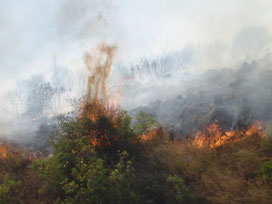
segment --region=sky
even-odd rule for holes
[[[261,58],[271,51],[272,15],[272,0],[266,0],[147,0],[57,0],[0,0],[0,97],[4,96],[16,86],[17,81],[28,78],[37,73],[47,74],[51,68],[54,58],[61,64],[75,70],[85,68],[82,61],[84,54],[97,45],[103,43],[117,46],[117,52],[114,59],[114,64],[129,64],[134,63],[141,58],[159,56],[172,51],[181,50],[189,46],[194,48],[197,70],[206,69],[216,67],[233,66],[242,62]]]

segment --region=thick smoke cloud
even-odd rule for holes
[[[80,84],[73,83],[73,87],[67,95],[71,98],[77,98],[84,93],[86,86],[84,76],[84,54],[99,44],[108,44],[116,47],[112,70],[109,77],[109,88],[119,83],[122,107],[130,110],[139,106],[148,104],[156,100],[168,101],[180,94],[184,95],[189,90],[202,88],[201,75],[210,69],[217,70],[224,68],[230,68],[235,72],[240,69],[245,62],[250,63],[255,60],[266,59],[267,54],[271,52],[271,12],[272,2],[268,0],[255,1],[251,0],[235,0],[221,1],[207,0],[203,1],[173,0],[128,1],[118,0],[66,0],[56,1],[52,0],[44,1],[30,0],[17,2],[3,0],[0,4],[0,25],[2,32],[0,32],[0,79],[2,83],[0,87],[1,106],[0,122],[2,128],[10,126],[5,121],[11,118],[12,109],[8,95],[9,92],[14,90],[18,81],[29,80],[35,75],[40,74],[44,75],[47,81],[53,82],[49,80],[55,73],[50,71],[55,57],[60,65],[66,67],[76,79],[69,80]],[[230,71],[217,73],[224,78],[220,83],[228,83],[233,76]],[[214,84],[203,82],[205,86],[213,89]],[[63,92],[61,97],[66,98]],[[255,98],[254,94],[249,96]],[[220,86],[219,91],[223,91]]]
[[[219,69],[212,69],[201,74],[196,75],[190,79],[192,80],[182,84],[187,87],[183,92],[181,91],[179,96],[164,101],[158,100],[145,106],[134,109],[130,113],[135,117],[139,111],[144,111],[153,116],[165,126],[174,128],[182,136],[195,132],[207,126],[212,123],[217,123],[222,128],[226,130],[230,130],[234,128],[245,128],[252,123],[256,121],[262,121],[264,126],[269,130],[272,119],[272,106],[271,102],[272,94],[272,67],[272,56],[268,54],[265,58],[249,63],[245,63],[236,69],[227,68]]]
[[[123,98],[123,106],[129,109],[134,108],[140,105],[145,105],[158,99],[163,100],[171,99],[176,96],[183,93],[192,87],[196,86],[200,83],[194,80],[196,77],[210,70],[215,70],[225,68],[229,68],[235,70],[239,69],[244,63],[250,63],[255,60],[265,59],[270,52],[271,35],[266,27],[250,27],[241,29],[233,38],[229,43],[231,45],[227,48],[219,44],[210,45],[205,47],[200,47],[194,44],[190,44],[179,51],[169,52],[159,57],[148,58],[140,60],[138,63],[129,66],[129,69],[125,69],[122,80],[124,86],[121,86],[121,94]],[[229,78],[222,73],[223,80],[222,83],[228,83]],[[209,88],[213,89],[213,83]]]

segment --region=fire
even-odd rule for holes
[[[0,146],[0,157],[4,159],[8,158],[7,157],[7,156],[9,149],[8,145],[4,143],[3,142]]]
[[[110,73],[112,64],[115,47],[108,46],[104,45],[99,45],[91,54],[87,53],[85,56],[85,64],[88,72],[87,83],[87,102],[90,103],[94,100],[94,101],[99,100],[103,100],[105,106],[108,102],[108,98],[107,87],[106,83]]]
[[[115,50],[115,46],[108,46],[103,44],[98,46],[90,53],[86,53],[84,58],[85,64],[87,71],[87,91],[85,99],[79,102],[79,107],[78,116],[82,116],[84,114],[88,114],[88,116],[92,121],[96,121],[99,115],[104,115],[108,116],[120,110],[120,94],[119,87],[118,83],[110,95],[107,89],[107,80],[109,76],[111,69]]]
[[[105,105],[102,101],[96,100],[91,103],[87,104],[85,100],[81,105],[80,103],[80,108],[78,112],[78,117],[86,118],[90,119],[93,123],[96,123],[100,117],[105,117],[110,118],[111,121],[114,128],[118,128],[118,122],[120,114],[120,109],[117,108],[113,106],[105,106]],[[108,135],[107,132],[107,127],[105,127],[105,130],[101,130],[93,129],[89,131],[86,135],[87,138],[91,146],[96,148],[97,147],[107,147],[111,146],[111,141],[109,140],[117,140],[118,138],[117,136],[110,139],[110,138],[107,137],[112,137],[112,135]],[[97,135],[99,135],[99,138],[97,138]],[[103,132],[98,132],[98,131],[102,131]]]
[[[99,147],[100,145],[101,144],[97,141],[98,140],[94,138],[90,138],[89,141],[89,142],[91,145],[91,146],[95,147]]]
[[[155,138],[153,137],[157,134],[157,130],[153,130],[151,131],[147,132],[149,133],[143,134],[140,136],[140,140],[143,141],[152,140],[150,139]]]
[[[93,134],[95,135],[90,135],[88,136],[88,140],[91,146],[97,148],[97,147],[101,147],[102,146],[107,147],[111,146],[111,143],[107,137],[108,136],[105,136],[99,139],[95,137],[96,131],[92,131],[94,132]],[[115,140],[118,138],[114,138]]]
[[[79,109],[78,114],[79,117],[88,117],[91,121],[96,122],[100,116],[110,117],[115,125],[114,127],[117,128],[117,121],[115,121],[121,113],[120,102],[120,88],[119,84],[116,84],[115,89],[110,93],[108,92],[107,87],[107,80],[109,76],[111,69],[115,50],[115,46],[98,45],[92,53],[87,53],[84,59],[87,70],[87,92],[85,100],[81,101],[79,105]],[[94,147],[106,146],[110,146],[110,142],[106,136],[99,136],[103,138],[96,138],[97,134],[96,132],[90,132],[87,136],[89,143]],[[140,141],[146,141],[152,139],[158,133],[158,129],[154,130],[151,130],[146,133],[140,136]],[[118,140],[117,136],[114,140]]]
[[[206,146],[210,147],[211,148],[215,148],[221,146],[225,144],[242,141],[252,136],[257,135],[265,139],[266,135],[262,130],[261,122],[257,122],[253,124],[246,130],[244,131],[233,130],[224,132],[223,133],[217,124],[212,124],[207,127],[204,131],[198,131],[195,136],[195,139],[193,140],[193,144],[200,148]]]
[[[120,84],[116,84],[114,89],[110,95],[109,98],[108,105],[111,109],[115,109],[120,111],[121,107],[120,109]]]
[[[44,152],[38,152],[40,151],[34,152],[28,149],[24,146],[20,146],[17,144],[13,142],[4,140],[3,142],[3,139],[0,143],[0,160],[6,160],[10,159],[14,160],[21,159],[27,160],[29,161],[36,158],[45,156],[47,154]]]
[[[78,117],[86,118],[90,119],[93,123],[97,122],[99,118],[104,117],[110,118],[111,121],[114,128],[118,128],[118,122],[121,111],[117,107],[111,106],[105,106],[105,105],[102,101],[96,100],[91,103],[87,104],[85,100],[81,105],[80,103],[80,108],[78,112]],[[111,146],[111,141],[109,140],[117,140],[118,138],[117,136],[113,138],[109,138],[107,137],[112,137],[112,135],[107,135],[107,128],[106,126],[103,134],[103,129],[101,133],[96,132],[99,130],[95,129],[91,130],[86,134],[86,136],[91,146],[96,148],[97,147],[107,147]],[[97,135],[99,135],[99,138],[97,138]]]
[[[267,137],[266,136],[266,135],[262,130],[261,122],[256,122],[255,124],[250,126],[250,127],[245,133],[247,136],[254,135],[254,134],[258,134],[263,138]]]
[[[109,76],[112,64],[113,56],[115,48],[110,46],[100,45],[90,54],[86,54],[85,59],[85,63],[88,73],[87,80],[88,78],[87,87],[87,91],[86,98],[79,103],[78,117],[85,117],[89,118],[92,122],[96,122],[99,117],[103,116],[110,117],[116,125],[115,119],[117,119],[120,112],[119,87],[112,92],[110,96],[109,96],[106,84],[107,80]],[[91,146],[96,147],[104,146],[108,146],[111,144],[107,140],[107,138],[96,138],[97,134],[95,130],[88,133],[87,137]]]

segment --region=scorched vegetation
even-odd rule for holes
[[[191,138],[173,141],[168,139],[168,132],[162,128],[154,119],[141,112],[137,118],[137,122],[132,129],[129,116],[124,111],[105,108],[99,101],[83,107],[77,117],[63,119],[61,128],[50,137],[50,143],[53,148],[52,154],[45,156],[38,156],[19,147],[15,148],[13,144],[2,143],[0,149],[1,154],[0,165],[1,169],[0,180],[0,203],[34,203],[63,203],[67,204],[104,203],[211,203],[229,204],[254,203],[264,204],[271,203],[272,183],[272,141],[263,133],[260,124],[254,124],[246,130],[228,132],[224,133],[214,124]]]

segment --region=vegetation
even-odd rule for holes
[[[272,203],[271,197],[272,193],[272,139],[264,138],[256,132],[245,139],[232,142],[213,148],[209,146],[197,146],[191,138],[178,141],[169,141],[167,132],[157,131],[153,134],[156,128],[160,129],[158,123],[152,118],[143,113],[138,116],[136,125],[131,128],[130,117],[124,112],[108,110],[98,104],[93,104],[82,109],[78,117],[63,120],[61,128],[50,137],[50,143],[53,148],[53,154],[46,157],[37,158],[22,151],[12,152],[0,158],[0,204],[5,203],[25,204],[34,203],[45,204],[60,203],[65,204],[106,203],[147,203],[220,204],[267,204]],[[144,141],[142,136],[148,134],[152,132],[152,137],[144,137],[149,139]]]

